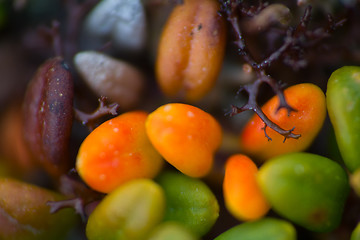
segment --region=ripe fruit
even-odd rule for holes
[[[222,133],[221,127],[218,123],[211,115],[196,107],[190,105],[177,103],[171,103],[160,107],[150,114],[146,122],[146,131],[151,142],[158,152],[171,164],[183,173],[192,177],[201,177],[206,175],[211,169],[213,162],[213,155],[221,143]]]
[[[263,121],[256,115],[252,117],[243,130],[240,136],[240,146],[245,153],[258,159],[263,161],[275,156],[286,153],[302,151],[309,147],[312,142],[319,132],[322,126],[326,116],[326,107],[325,96],[321,89],[315,85],[310,83],[303,83],[287,88],[284,92],[285,98],[290,106],[297,110],[296,112],[292,111],[289,116],[286,109],[281,109],[277,111],[279,104],[279,98],[276,96],[269,100],[262,108],[263,112],[267,115],[269,119],[278,125],[282,128],[287,130],[295,127],[294,132],[302,135],[299,139],[288,138],[284,143],[284,137],[267,126],[266,133],[272,140],[270,141],[265,137]]]
[[[150,143],[145,131],[145,121],[148,115],[147,113],[140,111],[133,111],[121,115],[105,122],[88,135],[81,145],[77,156],[76,167],[83,180],[92,188],[101,192],[108,193],[127,181],[137,178],[150,178],[155,177],[162,167],[163,160]]]
[[[156,65],[156,74],[158,82],[163,92],[170,97],[179,97],[189,101],[196,101],[200,99],[212,88],[215,83],[222,64],[225,49],[226,27],[224,20],[218,13],[220,9],[216,0],[185,0],[183,4],[180,4],[175,7],[165,26],[160,40]]]
[[[251,159],[244,155],[237,154],[232,156],[227,160],[225,168],[225,175],[223,185],[223,191],[225,204],[230,213],[241,221],[245,221],[258,219],[264,216],[270,208],[269,204],[260,189],[256,178],[258,170],[256,165],[252,161]]]

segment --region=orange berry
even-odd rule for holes
[[[322,126],[326,116],[326,107],[325,96],[322,90],[314,84],[308,83],[304,83],[290,87],[284,91],[285,98],[290,106],[298,111],[292,111],[289,116],[287,109],[280,109],[277,113],[276,111],[279,105],[279,98],[276,96],[269,100],[262,108],[263,112],[267,115],[269,119],[284,129],[288,130],[294,128],[294,133],[302,135],[299,139],[294,139],[290,138],[285,141],[283,136],[268,127],[266,128],[266,132],[272,140],[269,142],[264,133],[264,122],[256,115],[248,122],[240,136],[240,145],[245,153],[261,160],[265,160],[278,155],[286,153],[302,151],[309,147],[312,142],[319,132]]]
[[[150,178],[155,177],[160,170],[163,162],[162,158],[152,146],[146,134],[145,127],[145,122],[148,114],[141,111],[134,111],[125,113],[103,123],[92,132],[88,136],[82,143],[77,156],[76,167],[83,180],[92,188],[98,191],[106,193],[110,192],[125,182],[138,178]]]
[[[190,105],[177,103],[170,103],[162,106],[150,114],[146,122],[146,130],[150,140],[159,153],[171,164],[186,175],[193,177],[201,177],[206,175],[211,169],[213,162],[213,154],[220,145],[222,136],[222,131],[220,126],[216,120],[209,114],[198,108]]]
[[[233,216],[242,221],[256,220],[264,216],[270,208],[269,204],[261,191],[256,179],[258,168],[250,158],[241,154],[237,154],[231,156],[227,161],[225,167],[225,175],[223,183],[223,191],[226,208]]]
[[[175,7],[166,24],[162,33],[159,45],[156,66],[156,71],[157,79],[162,90],[165,94],[171,97],[179,97],[189,101],[196,101],[202,98],[213,87],[215,83],[222,65],[225,50],[226,36],[226,25],[224,19],[217,13],[220,9],[218,2],[215,0],[185,0],[183,4],[180,4]]]

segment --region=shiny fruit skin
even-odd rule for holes
[[[163,156],[166,161],[185,174],[192,177],[202,177],[208,174],[212,167],[214,159],[214,154],[220,145],[222,140],[222,130],[220,125],[213,116],[198,108],[187,104],[175,103],[171,103],[162,106],[151,113],[146,121],[146,131],[151,142],[158,152]]]
[[[156,65],[156,74],[158,82],[163,92],[168,96],[173,98],[176,97],[192,102],[197,101],[204,97],[211,89],[214,85],[216,81],[222,65],[225,50],[226,36],[226,27],[224,19],[217,13],[220,9],[219,4],[214,0],[185,0],[183,4],[180,4],[175,7],[165,26],[160,40]]]
[[[360,121],[360,67],[356,66],[345,66],[333,72],[328,81],[327,89],[326,93],[327,105],[330,119],[335,132],[336,140],[343,160],[347,168],[352,172],[360,168]]]
[[[270,206],[263,194],[257,182],[257,178],[258,168],[252,160],[246,156],[241,154],[237,154],[230,156],[225,165],[225,174],[223,184],[223,190],[225,205],[230,213],[239,220],[244,221],[252,221],[263,217],[267,213],[270,208]]]
[[[279,100],[277,96],[270,99],[262,108],[262,110],[270,120],[278,125],[282,128],[288,130],[294,128],[294,133],[302,135],[297,139],[287,138],[284,143],[284,137],[269,127],[266,128],[266,133],[271,139],[269,141],[264,132],[264,122],[256,115],[253,116],[244,128],[240,136],[240,147],[244,153],[261,161],[265,161],[270,158],[286,153],[303,151],[309,147],[322,128],[326,115],[326,104],[325,95],[319,87],[310,83],[305,83],[292,86],[284,90],[285,98],[289,105],[296,110],[291,112],[289,116],[287,109],[281,109],[277,111],[279,104]]]
[[[77,157],[76,168],[84,181],[92,188],[100,192],[108,193],[127,181],[137,178],[152,178],[156,176],[161,169],[163,163],[163,159],[150,143],[145,131],[145,124],[148,114],[142,111],[132,111],[120,115],[105,122],[88,135],[81,145]]]

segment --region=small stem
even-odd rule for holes
[[[101,97],[99,100],[99,107],[92,113],[86,113],[81,111],[77,109],[74,109],[75,114],[75,118],[80,121],[83,125],[86,125],[89,129],[91,132],[95,127],[95,121],[102,117],[107,115],[109,114],[113,115],[117,115],[117,112],[119,108],[119,106],[117,103],[113,103],[108,105],[106,103],[106,97]]]
[[[288,113],[289,116],[293,111],[296,112],[297,110],[292,107],[288,104],[284,95],[283,90],[281,86],[276,80],[272,78],[268,75],[266,75],[264,71],[261,71],[260,74],[259,78],[261,78],[263,82],[266,82],[273,90],[279,98],[279,105],[276,110],[277,113],[280,109],[287,109]]]
[[[70,199],[76,198],[80,198],[83,200],[84,204],[85,205],[95,201],[101,200],[104,196],[105,195],[94,190],[93,190],[84,183],[80,177],[76,172],[77,171],[72,171],[67,174],[62,176],[61,176],[59,184],[58,189],[60,193],[66,196]]]
[[[283,136],[284,136],[284,143],[287,138],[292,138],[297,139],[301,137],[301,134],[294,134],[293,132],[295,128],[294,126],[291,130],[286,130],[282,128],[278,125],[271,121],[265,114],[257,104],[252,105],[250,104],[245,104],[245,105],[241,107],[237,107],[233,105],[231,106],[231,110],[228,114],[231,116],[238,114],[247,110],[251,110],[258,115],[265,125],[265,128],[269,127],[275,131]],[[271,138],[267,135],[266,130],[264,128],[265,136],[269,139],[267,140],[271,140]]]
[[[62,209],[67,208],[72,208],[74,209],[76,213],[80,215],[83,222],[86,222],[87,216],[86,218],[84,202],[82,198],[74,198],[72,199],[57,201],[49,201],[46,203],[49,207],[50,205],[50,213],[53,214],[57,212]]]
[[[309,6],[307,6],[304,12],[303,16],[300,21],[300,22],[297,27],[295,31],[295,35],[297,35],[299,33],[303,33],[307,30],[310,20],[311,16],[311,12],[312,8],[309,4]]]
[[[291,30],[287,31],[287,35],[282,46],[271,54],[268,58],[264,59],[257,67],[260,69],[264,69],[268,67],[274,62],[281,58],[284,54],[293,44],[293,39],[291,36]]]
[[[49,37],[52,44],[55,55],[56,56],[64,56],[63,45],[63,43],[60,34],[60,22],[56,20],[55,19],[52,23],[51,27],[41,26],[38,29],[39,33],[43,35],[43,36],[48,39]]]
[[[67,14],[66,19],[66,26],[67,26],[65,38],[67,48],[65,53],[67,58],[72,58],[78,50],[77,43],[78,36],[81,31],[80,30],[82,26],[83,20],[85,16],[100,0],[86,0],[81,3],[75,0],[63,0],[64,6],[65,4]]]
[[[264,123],[266,128],[267,126],[284,136],[285,139],[290,138],[298,139],[302,135],[292,133],[294,129],[293,127],[291,130],[286,130],[282,128],[278,125],[271,121],[265,114],[262,110],[257,103],[256,99],[260,85],[263,83],[264,79],[259,78],[252,83],[252,84],[244,86],[243,89],[249,93],[249,98],[247,103],[241,107],[237,107],[232,104],[231,109],[228,115],[233,116],[247,110],[251,110],[257,114]],[[276,91],[279,91],[279,96],[283,96],[280,99],[280,103],[279,108],[287,108],[289,112],[288,111],[288,115],[293,109],[287,103],[283,94],[280,88],[276,88]],[[272,78],[268,77],[268,81],[272,81],[272,84],[276,83]],[[265,135],[270,141],[271,139],[267,134],[264,128]],[[280,86],[277,83],[276,86]]]
[[[240,20],[241,14],[247,17],[255,17],[266,5],[260,1],[257,7],[252,6],[249,8],[243,7],[243,1],[239,0],[220,0],[222,8],[222,12],[226,15],[227,19],[231,26],[235,36],[234,44],[237,46],[239,55],[243,57],[244,61],[253,69],[257,77],[251,84],[244,86],[238,91],[246,90],[249,96],[246,104],[241,107],[232,106],[228,115],[233,116],[247,110],[252,110],[261,118],[265,125],[264,130],[265,136],[270,139],[266,132],[266,127],[269,127],[284,136],[284,141],[288,138],[299,138],[300,134],[293,134],[294,128],[287,130],[283,129],[268,118],[257,104],[257,98],[260,86],[263,83],[268,84],[279,99],[279,105],[276,110],[277,113],[280,109],[287,109],[289,116],[292,111],[297,111],[293,108],[287,103],[281,84],[266,73],[265,69],[269,67],[273,62],[283,59],[283,63],[291,66],[295,70],[305,66],[307,63],[304,57],[305,50],[316,45],[322,40],[330,36],[330,32],[334,31],[338,27],[344,25],[345,19],[335,22],[331,15],[328,16],[328,24],[327,28],[320,28],[313,30],[308,30],[311,17],[312,6],[306,7],[303,15],[295,29],[291,28],[287,29],[283,44],[265,59],[259,63],[255,61],[253,57],[247,48],[246,43],[240,25]]]
[[[257,107],[252,110],[262,119],[262,120],[265,124],[267,126],[274,130],[280,134],[284,136],[284,143],[287,138],[292,138],[297,139],[301,137],[301,135],[299,134],[294,134],[293,131],[295,128],[294,126],[291,130],[286,130],[282,128],[276,124],[271,121],[263,112],[260,107]]]
[[[245,90],[249,93],[248,103],[241,107],[232,106],[228,115],[233,116],[247,110],[252,110],[261,118],[265,125],[264,132],[266,137],[270,140],[272,139],[266,134],[266,127],[268,126],[280,134],[284,136],[285,139],[290,138],[298,138],[302,135],[292,133],[293,129],[289,130],[285,130],[273,122],[266,116],[257,103],[257,98],[260,86],[264,82],[271,86],[273,90],[278,96],[280,100],[280,103],[277,111],[282,108],[286,108],[288,110],[288,114],[295,109],[289,106],[286,100],[281,87],[274,79],[267,75],[264,69],[269,66],[273,62],[279,59],[292,45],[294,40],[290,36],[290,30],[286,32],[288,36],[283,45],[260,64],[256,62],[247,49],[245,41],[240,28],[238,16],[235,14],[237,9],[240,5],[240,3],[235,1],[230,1],[229,7],[226,12],[228,21],[230,22],[234,31],[236,38],[235,44],[237,45],[239,53],[250,66],[255,70],[258,77],[255,81],[248,85],[244,86],[242,90]],[[308,17],[308,13],[304,18],[304,25],[307,25]]]
[[[232,29],[233,27],[237,40],[236,38],[235,44],[238,48],[239,54],[243,56],[244,60],[251,66],[257,68],[257,64],[258,65],[254,60],[247,49],[239,24],[238,25],[239,20],[237,16],[235,16],[232,12],[232,14],[228,16],[228,20],[232,25]]]
[[[264,131],[264,133],[268,140],[268,141],[272,141],[272,138],[268,135],[266,131],[267,126],[264,122],[265,126],[262,128]]]

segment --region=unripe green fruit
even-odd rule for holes
[[[176,222],[164,222],[160,224],[152,231],[152,232],[149,237],[148,240],[170,240],[168,239],[175,240],[198,240],[198,239],[191,231],[181,224]]]
[[[343,209],[349,190],[349,185],[347,175],[343,168],[335,162],[327,158],[318,155],[307,153],[292,153],[273,158],[264,164],[260,169],[258,175],[259,184],[265,196],[273,207],[276,212],[294,222],[312,231],[321,232],[330,231],[337,227],[341,220]]]
[[[350,240],[360,240],[360,222],[353,231],[351,235],[351,236]]]
[[[360,109],[360,67],[354,66],[345,66],[333,72],[328,81],[326,96],[329,116],[334,129],[338,146],[344,162],[349,170],[353,172],[360,167]]]
[[[214,239],[217,240],[260,240],[264,239],[269,240],[296,240],[296,231],[292,224],[286,221],[272,218],[264,218],[259,220],[251,222],[247,222],[236,226],[228,230]]]
[[[165,191],[166,199],[166,205],[165,220],[179,222],[199,236],[205,235],[213,225],[219,216],[219,207],[217,199],[210,189],[205,183],[198,179],[189,177],[181,173],[175,172],[164,172],[159,176],[158,181]]]
[[[149,179],[137,179],[128,182],[122,185],[104,198],[95,209],[90,216],[86,228],[86,234],[89,240],[133,240],[144,239],[149,233],[163,218],[165,203],[165,199],[163,191],[159,185]]]

